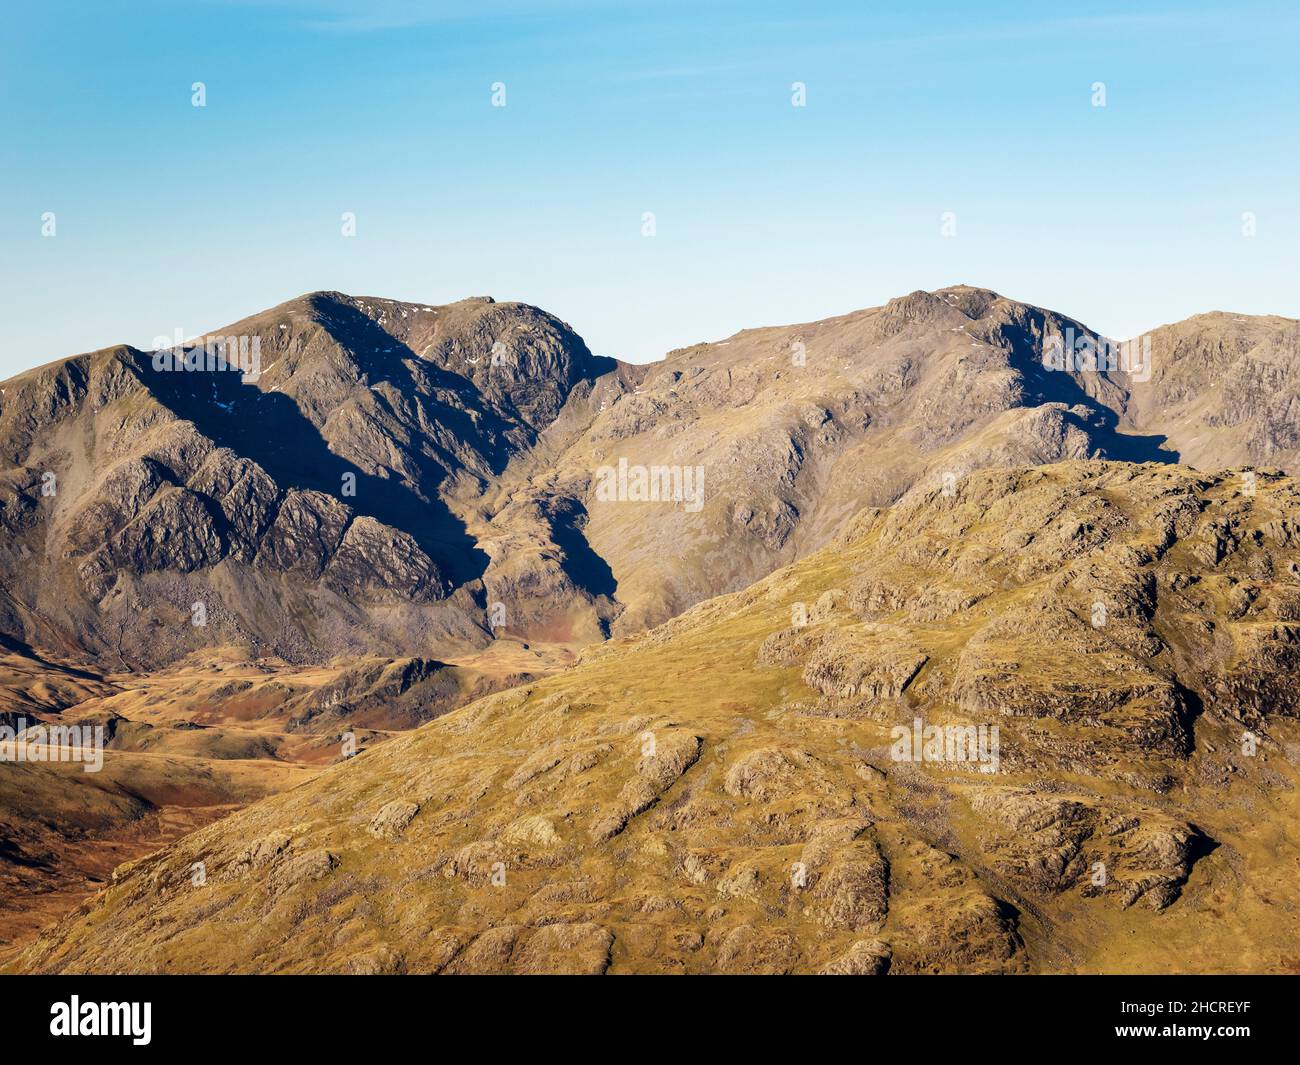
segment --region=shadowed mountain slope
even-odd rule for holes
[[[489,643],[482,578],[491,561],[445,500],[453,487],[473,493],[498,476],[513,452],[530,447],[569,399],[615,367],[612,360],[595,358],[566,326],[535,308],[476,299],[440,308],[326,294],[303,297],[213,334],[256,341],[260,373],[168,369],[171,357],[120,347],[70,359],[8,381],[0,405],[0,448],[10,465],[0,486],[0,519],[9,535],[0,557],[6,601],[0,605],[0,628],[31,643],[115,656],[121,664],[155,666],[203,645],[232,642],[302,660],[391,648],[474,648]],[[570,584],[566,594],[598,610],[607,597]],[[530,533],[559,554],[543,516]],[[557,519],[559,537],[571,537],[566,521]],[[202,625],[192,625],[196,604],[201,604]]]

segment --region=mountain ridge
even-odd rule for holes
[[[888,505],[914,487],[990,465],[1084,457],[1293,466],[1300,439],[1287,425],[1299,398],[1294,321],[1214,312],[1152,331],[1150,381],[1117,370],[1057,371],[1044,366],[1044,346],[1067,332],[1097,338],[1082,322],[969,285],[918,292],[818,322],[743,330],[724,340],[676,349],[660,361],[636,366],[593,355],[569,325],[533,306],[478,297],[439,306],[322,291],[304,294],[205,335],[257,339],[258,375],[156,372],[156,354],[121,344],[39,367],[0,384],[0,449],[11,466],[0,489],[0,521],[18,543],[0,556],[9,603],[0,613],[0,631],[26,642],[102,655],[114,644],[145,667],[165,662],[133,606],[152,596],[172,604],[151,626],[174,627],[188,604],[210,599],[222,639],[299,660],[393,648],[410,653],[464,653],[502,637],[579,645],[656,624],[705,597],[738,588],[830,541],[861,505]],[[620,460],[649,467],[703,469],[709,477],[701,516],[598,499],[595,472]],[[22,561],[40,553],[57,575],[48,588],[24,587]],[[1197,388],[1187,369],[1203,375],[1217,357],[1230,389]],[[54,473],[60,495],[41,497],[41,478]],[[1267,394],[1246,379],[1261,368]],[[507,612],[500,624],[487,616],[495,603]]]

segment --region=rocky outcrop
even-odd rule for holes
[[[991,826],[984,838],[985,851],[1003,874],[1043,896],[1077,889],[1087,897],[1110,897],[1126,908],[1140,901],[1159,911],[1174,903],[1204,845],[1197,830],[1188,825],[1150,811],[1139,814],[1131,809],[1118,809],[1089,797],[1072,797],[1013,789],[987,789],[972,796],[972,808]]]

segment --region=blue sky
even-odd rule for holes
[[[642,361],[749,326],[810,320],[878,303],[911,290],[967,282],[1067,312],[1116,338],[1210,309],[1300,316],[1300,14],[1293,4],[1137,5],[769,3],[402,2],[398,0],[88,3],[8,5],[0,53],[0,375],[119,340],[143,346],[177,328],[192,336],[315,288],[440,303],[481,294],[536,303],[572,323],[596,352]],[[807,107],[791,107],[791,83],[807,84]],[[206,83],[207,107],[191,107],[192,82]],[[340,235],[342,212],[356,213],[357,236]],[[492,83],[505,83],[507,107],[491,107]],[[943,213],[956,214],[956,236],[941,235]],[[43,213],[55,213],[56,236],[42,237]],[[655,213],[655,237],[642,236],[642,213]],[[1105,83],[1106,107],[1093,107],[1093,83]],[[1243,212],[1255,215],[1256,236],[1242,236]]]

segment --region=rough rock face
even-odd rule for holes
[[[1186,462],[1203,469],[1244,464],[1278,466],[1294,472],[1300,450],[1300,322],[1276,316],[1246,316],[1213,311],[1153,330],[1145,339],[1149,344],[1149,381],[1123,380],[1128,392],[1122,406],[1123,424],[1138,430],[1165,433]]]
[[[1172,904],[1178,897],[1198,854],[1199,834],[1190,826],[1156,813],[1141,814],[1106,807],[1092,798],[1036,793],[1030,790],[988,788],[972,796],[971,807],[988,824],[983,843],[994,865],[1008,877],[1032,886],[1037,894],[1054,894],[1077,888],[1087,896],[1114,895],[1125,908],[1142,899],[1157,910]]]
[[[419,811],[419,804],[397,800],[384,806],[370,823],[369,830],[373,835],[392,840],[399,839]]]
[[[980,472],[859,517],[839,542],[735,594],[711,599],[652,631],[589,649],[574,669],[478,700],[118,870],[112,883],[18,958],[20,971],[660,972],[900,974],[1059,971],[1285,971],[1292,963],[1298,727],[1292,702],[1280,698],[1293,668],[1291,629],[1300,601],[1300,485],[1281,475],[1204,474],[1174,465],[1076,462]],[[194,887],[189,869],[203,861],[208,883]]]
[[[512,456],[529,450],[574,394],[617,367],[613,360],[595,359],[568,327],[535,308],[480,299],[438,308],[317,292],[215,332],[244,340],[246,373],[206,366],[201,345],[191,357],[119,347],[70,359],[6,381],[0,401],[0,460],[11,466],[0,493],[0,519],[9,543],[0,556],[0,578],[13,599],[0,623],[19,640],[103,654],[109,648],[142,666],[158,665],[205,643],[229,642],[295,659],[320,660],[351,651],[482,648],[492,637],[484,577],[491,561],[467,526],[480,518],[449,503],[458,494],[471,498],[498,479]],[[564,563],[582,555],[580,528],[522,521],[541,552]],[[589,592],[580,579],[559,590],[599,639],[598,616],[612,612],[605,591]],[[206,632],[185,632],[194,604],[203,603]],[[511,606],[521,618],[527,593]]]
[[[875,308],[815,323],[744,331],[724,341],[681,349],[649,368],[632,393],[608,399],[558,460],[536,473],[535,484],[559,471],[576,478],[624,459],[631,467],[705,469],[704,500],[698,512],[673,503],[606,501],[590,486],[584,497],[587,539],[610,568],[623,609],[611,631],[623,635],[666,619],[710,595],[736,590],[831,541],[863,506],[888,506],[914,487],[924,491],[954,483],[973,469],[1091,458],[1173,462],[1195,440],[1198,466],[1263,459],[1264,452],[1216,452],[1213,410],[1224,398],[1176,364],[1189,352],[1155,339],[1155,366],[1181,378],[1187,402],[1204,420],[1165,424],[1156,402],[1141,406],[1134,397],[1151,386],[1102,361],[1053,368],[1053,344],[1070,337],[1096,339],[1091,330],[1071,319],[964,285],[929,293],[917,292]],[[1297,324],[1280,319],[1248,319],[1245,325],[1214,320],[1202,332],[1248,328],[1258,350],[1268,350],[1280,374]],[[1290,467],[1298,452],[1269,453],[1269,463]]]

